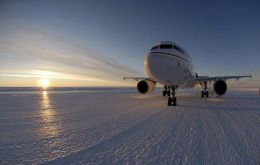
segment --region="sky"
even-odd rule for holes
[[[48,79],[51,86],[126,86],[137,85],[134,81],[123,81],[122,76],[129,76],[146,77],[143,66],[144,54],[148,52],[151,47],[161,41],[173,41],[181,45],[192,58],[195,70],[199,75],[216,76],[253,74],[253,79],[241,81],[240,84],[259,86],[260,82],[260,0],[228,0],[196,0],[192,1],[184,0],[145,0],[141,1],[135,0],[128,1],[114,0],[96,0],[0,0],[0,86],[38,86],[40,79]]]

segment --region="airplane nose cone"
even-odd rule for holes
[[[147,54],[145,58],[145,70],[150,77],[156,80],[158,80],[165,77],[169,77],[166,75],[168,74],[170,69],[170,65],[167,65],[167,57],[155,54]]]
[[[171,84],[177,85],[181,84],[185,78],[185,68],[183,64],[179,60],[167,55],[152,53],[154,54],[149,54],[145,56],[145,63],[144,61],[145,70],[149,77],[150,77],[158,82],[162,84],[168,84],[173,85]]]

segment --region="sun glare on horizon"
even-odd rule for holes
[[[49,85],[49,80],[47,79],[40,79],[39,82],[39,86],[43,88],[44,89],[46,89]]]

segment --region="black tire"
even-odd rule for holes
[[[201,95],[202,99],[204,96],[204,92],[202,90]]]
[[[173,98],[173,106],[176,106],[177,104],[177,98],[175,98],[177,97]]]
[[[169,96],[168,101],[168,106],[172,106],[172,100]]]
[[[207,99],[209,96],[209,92],[207,90],[206,95]]]
[[[166,96],[166,91],[164,89],[163,93],[163,96]]]

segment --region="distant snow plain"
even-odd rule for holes
[[[0,164],[142,164],[251,164],[260,164],[260,97],[257,91],[229,91],[223,98],[218,98],[214,95],[209,98],[200,98],[199,94],[193,91],[185,91],[179,90],[177,93],[178,107],[167,107],[167,98],[161,96],[161,91],[157,90],[153,94],[143,95],[134,90],[110,89],[94,89],[96,90],[42,91],[11,91],[0,92]]]

